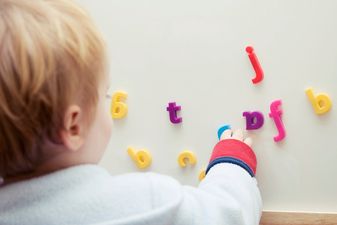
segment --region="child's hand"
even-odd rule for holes
[[[234,132],[230,129],[227,130],[222,133],[220,140],[231,139],[235,139],[245,143],[246,144],[251,147],[252,145],[252,139],[250,137],[244,138],[242,129],[238,129],[235,131]]]
[[[223,132],[217,145],[215,146],[211,156],[209,164],[207,168],[206,175],[212,167],[220,163],[227,163],[234,164],[243,168],[253,177],[255,176],[257,163],[256,157],[251,147],[252,143],[252,138],[244,138],[243,132],[240,128],[233,133],[230,129]]]

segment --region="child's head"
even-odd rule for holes
[[[0,0],[0,174],[4,179],[26,173],[33,173],[40,167],[44,170],[55,168],[61,163],[64,168],[68,165],[83,163],[96,163],[100,158],[108,140],[110,128],[108,113],[104,112],[105,84],[107,79],[105,47],[101,37],[87,13],[70,0]],[[49,169],[46,162],[53,164]]]

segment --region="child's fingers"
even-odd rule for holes
[[[245,139],[244,142],[246,144],[251,147],[253,142],[251,138],[249,137]]]
[[[231,129],[227,129],[229,130],[225,130],[222,134],[220,140],[229,139],[235,139],[241,141],[242,141],[246,144],[251,147],[253,142],[251,138],[250,137],[244,138],[243,130],[242,129],[238,129],[233,132]]]
[[[232,138],[240,141],[243,141],[243,133],[242,129],[238,129],[233,133]]]
[[[232,136],[232,130],[230,129],[226,130],[225,130],[221,136],[220,140],[227,139],[231,138]]]

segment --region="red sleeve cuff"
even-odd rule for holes
[[[222,158],[231,158],[237,160],[239,160],[248,166],[253,173],[256,174],[256,168],[257,162],[255,154],[251,147],[244,143],[244,142],[234,139],[226,139],[217,143],[217,144],[214,148],[213,152],[210,159],[210,164],[214,161],[219,159]]]

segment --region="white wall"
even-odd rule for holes
[[[125,90],[129,95],[128,99],[129,113],[125,119],[115,122],[112,139],[102,163],[113,174],[138,171],[126,152],[127,146],[138,148],[146,148],[152,153],[153,163],[149,170],[171,175],[185,184],[198,185],[198,171],[207,164],[213,146],[217,141],[217,128],[224,123],[229,123],[235,128],[244,127],[245,123],[242,112],[248,110],[258,110],[264,112],[265,124],[263,128],[257,131],[250,132],[255,142],[254,149],[258,158],[258,170],[257,177],[263,197],[265,210],[294,210],[298,211],[337,212],[337,144],[336,133],[337,113],[334,108],[328,113],[322,116],[316,116],[304,92],[305,88],[312,86],[316,92],[328,92],[334,104],[337,104],[337,0],[286,0],[282,1],[270,0],[165,0],[78,0],[92,15],[103,32],[109,46],[111,69],[111,90]],[[287,137],[282,143],[274,143],[273,138],[277,133],[274,123],[268,116],[270,102],[280,98],[283,102],[283,120],[286,127]],[[254,46],[265,73],[265,79],[260,85],[254,86],[251,82],[254,73],[245,51],[247,45]],[[181,169],[176,162],[177,156],[183,149],[190,149],[198,156],[198,164],[193,168]],[[170,123],[166,107],[169,101],[176,101],[182,108],[183,124],[177,126]]]

